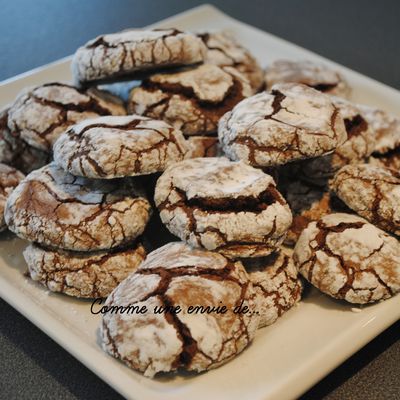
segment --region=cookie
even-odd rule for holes
[[[357,165],[346,166],[339,170],[331,183],[331,187],[337,195],[344,203],[358,214],[377,226],[384,230],[400,235],[400,174],[396,171],[390,169],[378,167],[368,164],[361,164]]]
[[[396,171],[400,171],[400,146],[384,154],[375,153],[374,155],[370,157],[368,161],[370,164],[378,166],[392,169]]]
[[[28,267],[30,276],[34,281],[38,281],[52,291],[66,294],[70,296],[85,298],[98,298],[107,297],[116,286],[137,269],[140,264],[145,258],[146,254],[142,245],[137,244],[125,250],[94,252],[76,252],[46,249],[32,243],[24,250],[23,254]]]
[[[349,210],[335,195],[320,187],[311,185],[301,181],[292,181],[286,185],[285,191],[282,192],[292,211],[293,215],[293,221],[285,240],[285,245],[294,246],[298,239],[301,233],[311,221],[317,220],[324,216],[333,212],[344,212]]]
[[[24,239],[54,248],[81,251],[91,251],[114,248],[130,242],[142,233],[149,218],[150,204],[142,195],[140,187],[133,180],[115,180],[111,181],[87,179],[76,177],[66,172],[54,163],[52,163],[42,168],[31,172],[18,186],[8,198],[5,211],[5,219],[9,229]]]
[[[163,171],[169,165],[183,159],[187,149],[186,142],[181,132],[165,122],[139,116],[134,115],[130,116],[108,116],[87,120],[73,126],[59,137],[54,146],[54,161],[67,171],[74,175],[95,178],[107,179],[119,177],[150,174]]]
[[[257,310],[257,297],[241,262],[233,262],[217,253],[193,249],[186,244],[174,242],[166,245],[149,254],[136,272],[132,274],[117,287],[107,299],[105,307],[131,306],[146,307],[147,311],[143,313],[118,313],[108,312],[103,314],[101,329],[102,346],[104,350],[134,369],[143,372],[145,376],[151,377],[160,372],[167,372],[179,370],[201,372],[220,366],[239,354],[253,340],[259,321]],[[249,308],[247,313],[233,312],[240,306]],[[155,307],[168,311],[161,313],[154,312]],[[225,312],[216,312],[219,308],[225,307]],[[178,305],[181,311],[176,312]]]
[[[7,106],[0,111],[0,162],[16,168],[24,173],[28,173],[45,165],[50,161],[50,157],[48,153],[36,149],[20,139],[20,138],[12,136],[8,128],[8,114],[9,106]]]
[[[243,47],[236,41],[234,37],[226,32],[221,31],[219,32],[210,32],[202,33],[198,35],[204,42],[207,47],[207,51],[205,59],[205,63],[217,65],[222,67],[226,66],[230,66],[235,68],[247,78],[254,92],[256,92],[262,88],[264,84],[264,74],[262,69],[255,58],[251,54],[248,50]]]
[[[338,213],[325,216],[319,220],[311,222],[301,235],[294,250],[294,261],[301,274],[313,285],[323,292],[337,299],[343,299],[351,303],[362,304],[373,302],[389,298],[400,291],[400,245],[397,240],[360,217],[353,215]]]
[[[75,82],[82,83],[131,76],[135,73],[163,67],[181,66],[199,63],[203,61],[206,53],[206,48],[202,40],[195,35],[174,29],[136,30],[132,29],[112,34],[101,35],[85,44],[76,51],[72,61],[72,69]]]
[[[366,120],[375,134],[376,142],[374,152],[382,154],[400,147],[400,118],[377,108],[364,105],[357,105],[362,112],[363,116]]]
[[[265,257],[242,260],[243,263],[255,290],[259,298],[259,306],[258,311],[260,316],[259,329],[272,324],[282,315],[300,301],[302,290],[302,283],[298,276],[298,273],[291,256],[287,251],[283,249]]]
[[[140,87],[134,88],[131,92],[127,110],[133,113],[164,120],[180,130],[186,135],[207,135],[217,131],[218,121],[223,114],[231,109],[240,101],[252,93],[250,86],[246,78],[235,69],[231,67],[219,67],[215,65],[205,64],[183,72],[154,75],[143,81]]]
[[[351,93],[351,89],[342,75],[338,72],[322,64],[310,61],[277,60],[270,65],[266,70],[265,75],[266,87],[271,88],[274,84],[281,83],[300,83],[308,86],[325,93],[342,97],[349,98]]]
[[[275,186],[273,178],[259,170],[240,162],[232,162],[222,156],[221,158],[199,158],[186,160],[169,167],[157,181],[154,199],[162,221],[172,233],[193,246],[217,251],[229,257],[256,257],[270,254],[281,244],[292,221],[292,217],[289,207]]]
[[[0,232],[6,230],[7,226],[4,219],[4,212],[5,206],[7,199],[11,193],[24,177],[24,174],[14,168],[9,166],[5,164],[0,163]]]
[[[376,143],[375,133],[370,126],[359,107],[343,99],[333,96],[332,100],[334,104],[339,110],[344,120],[348,139],[341,145],[336,148],[332,154],[307,160],[302,163],[301,174],[303,178],[313,183],[325,182],[330,178],[342,167],[349,164],[357,164],[361,162],[365,162],[375,149]]]
[[[280,165],[294,161],[318,156],[330,153],[347,139],[346,129],[343,120],[337,108],[328,96],[304,85],[286,84],[275,85],[270,93],[264,92],[251,97],[240,102],[234,109],[223,116],[219,124],[218,134],[224,153],[232,160],[242,160],[254,166],[269,166]]]
[[[218,137],[214,136],[187,136],[187,144],[189,149],[185,157],[186,158],[216,157],[221,155],[221,152],[219,144]]]
[[[40,150],[50,152],[53,144],[60,134],[70,126],[85,119],[92,118],[102,115],[122,115],[126,114],[122,101],[108,93],[93,88],[86,91],[80,90],[70,85],[57,82],[42,85],[22,92],[8,111],[8,126],[12,135],[20,138],[32,146]]]

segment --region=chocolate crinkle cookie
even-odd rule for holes
[[[334,70],[323,64],[311,61],[303,61],[277,60],[268,67],[265,72],[265,79],[267,88],[271,88],[275,83],[300,83],[308,86],[327,94],[339,96],[345,98],[350,98],[351,90],[345,79],[339,72]]]
[[[332,97],[333,103],[339,110],[344,120],[348,139],[334,150],[334,152],[328,155],[304,161],[301,164],[301,172],[302,178],[313,183],[320,184],[324,184],[342,167],[349,164],[358,164],[366,161],[373,152],[376,146],[376,134],[364,116],[363,112],[358,106],[338,97]]]
[[[380,109],[374,107],[363,105],[357,105],[361,111],[363,116],[367,121],[375,135],[375,144],[374,153],[383,154],[396,149],[400,147],[400,118]]]
[[[54,146],[54,159],[57,164],[74,175],[95,178],[109,179],[119,177],[149,174],[164,171],[167,166],[183,159],[188,149],[186,142],[181,132],[165,122],[141,116],[131,115],[133,116],[108,116],[87,120],[73,126],[59,137]]]
[[[148,30],[133,29],[111,34],[101,35],[85,44],[76,51],[72,63],[72,69],[75,81],[79,83],[89,83],[94,81],[109,80],[126,76],[134,77],[134,73],[160,68],[195,64],[203,61],[206,53],[206,48],[202,40],[195,35],[175,29],[160,29]]]
[[[233,160],[242,160],[254,166],[268,166],[281,165],[293,161],[315,157],[330,153],[346,141],[347,135],[343,119],[338,109],[333,103],[330,97],[304,85],[287,83],[274,85],[270,93],[264,92],[251,97],[240,102],[232,111],[225,114],[220,121],[218,131],[223,150],[228,157]]]
[[[289,208],[282,196],[277,190],[273,178],[260,170],[247,165],[242,162],[232,162],[222,156],[221,158],[199,158],[186,160],[169,167],[157,181],[154,199],[162,221],[172,233],[191,245],[217,251],[229,257],[254,257],[267,255],[274,251],[283,241],[292,221],[292,216]]]
[[[368,164],[361,164],[357,165],[347,166],[339,170],[331,184],[331,187],[342,201],[349,207],[357,213],[375,225],[386,231],[400,235],[400,175],[397,171]]]
[[[243,259],[242,262],[246,270],[253,285],[254,289],[259,297],[259,309],[260,319],[259,328],[273,324],[282,315],[300,301],[303,286],[297,270],[294,264],[292,257],[287,249],[281,249],[266,257],[247,259]]]
[[[45,165],[50,161],[50,157],[48,153],[37,149],[29,145],[21,139],[12,135],[11,134],[8,128],[8,111],[11,106],[5,106],[0,112],[0,163],[4,163],[21,171],[24,173],[28,173]]]
[[[51,152],[52,146],[61,133],[72,125],[85,119],[106,115],[125,115],[126,111],[122,101],[109,93],[92,88],[88,90],[81,90],[67,84],[57,82],[53,82],[23,91],[8,111],[8,125],[11,135],[21,139],[31,146],[43,151]]]
[[[47,249],[31,243],[25,250],[23,254],[28,267],[30,276],[34,281],[38,281],[52,291],[63,293],[70,296],[82,298],[98,298],[107,297],[115,287],[129,275],[135,271],[146,256],[145,250],[141,244],[134,244],[123,250],[115,250],[92,252],[76,252]]]
[[[232,66],[244,75],[249,81],[254,92],[256,92],[262,88],[264,84],[264,74],[262,69],[255,58],[251,54],[251,53],[237,42],[233,36],[226,32],[222,31],[218,32],[208,32],[197,34],[204,42],[207,47],[207,51],[205,59],[205,63],[221,66]]]
[[[233,108],[238,102],[252,94],[250,86],[246,78],[235,69],[231,67],[219,67],[215,65],[205,64],[183,72],[156,74],[143,81],[141,85],[131,91],[128,107],[130,112],[166,121],[182,131],[186,135],[208,135],[217,131],[218,121],[222,115]]]
[[[104,350],[134,369],[143,372],[145,376],[152,377],[157,373],[181,370],[200,372],[215,368],[229,361],[243,350],[253,339],[259,323],[258,306],[258,298],[243,266],[240,262],[234,262],[217,253],[194,249],[183,243],[172,242],[149,254],[138,270],[121,283],[109,296],[105,305],[107,307],[131,306],[146,307],[147,313],[118,313],[108,312],[103,315],[101,330],[102,343]],[[200,310],[210,310],[225,307],[225,313],[209,312],[190,312],[190,307],[196,307]],[[240,306],[248,307],[249,313],[235,313],[234,308]],[[155,312],[155,307],[165,310],[163,312]],[[178,305],[181,311],[176,312]]]
[[[389,298],[400,291],[400,245],[398,240],[358,216],[339,213],[325,216],[317,221],[311,222],[301,235],[294,250],[294,260],[299,271],[309,282],[323,292],[337,299],[343,299],[351,303],[362,304],[369,303]]]
[[[129,243],[143,232],[150,215],[150,204],[144,196],[138,183],[128,179],[124,180],[96,180],[76,177],[66,172],[54,163],[52,163],[42,168],[31,172],[14,190],[8,198],[5,210],[5,218],[8,228],[20,237],[36,243],[54,248],[81,251],[105,250]]]
[[[14,168],[9,166],[5,164],[0,163],[0,232],[5,230],[7,227],[4,217],[4,212],[5,206],[7,199],[11,193],[15,188],[21,181],[25,177],[24,174]]]

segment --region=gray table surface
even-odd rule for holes
[[[234,17],[293,42],[394,87],[400,90],[400,54],[399,50],[400,30],[400,2],[395,0],[372,1],[316,0],[297,1],[267,0],[209,1]],[[114,0],[101,1],[89,0],[51,1],[39,0],[34,2],[17,0],[9,1],[0,0],[0,80],[7,78],[73,53],[76,48],[97,34],[116,31],[130,27],[143,26],[203,3],[195,0],[146,0],[134,1]],[[0,399],[121,399],[119,395],[7,304],[0,299]],[[304,395],[301,399],[347,399],[351,400],[400,399],[400,322],[397,322],[334,371]]]

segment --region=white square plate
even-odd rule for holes
[[[0,238],[0,295],[14,307],[121,394],[130,399],[215,399],[288,399],[296,397],[302,393],[400,317],[400,295],[378,304],[358,309],[333,300],[315,291],[308,292],[301,304],[278,320],[274,325],[259,331],[253,344],[237,358],[218,369],[196,376],[179,376],[152,380],[145,378],[104,353],[100,348],[97,337],[98,317],[90,313],[90,302],[70,298],[49,292],[22,275],[26,267],[21,252],[26,243],[6,233]],[[155,24],[156,27],[174,27],[190,30],[225,29],[230,31],[255,54],[263,66],[277,58],[306,59],[321,61],[342,71],[354,89],[354,101],[378,106],[397,114],[400,101],[400,92],[323,58],[315,54],[262,31],[232,19],[211,6],[205,5]],[[12,102],[18,92],[25,87],[55,80],[70,80],[70,57],[15,77],[0,84],[0,106]]]

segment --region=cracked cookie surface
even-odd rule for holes
[[[351,90],[346,81],[341,74],[325,65],[310,61],[301,61],[277,60],[268,67],[265,72],[265,79],[267,88],[271,88],[275,83],[300,83],[308,86],[325,93],[338,96],[345,98],[349,98]]]
[[[264,83],[264,74],[262,69],[255,58],[251,54],[251,53],[237,42],[234,37],[226,32],[221,31],[219,32],[209,32],[197,34],[204,42],[207,47],[207,51],[205,59],[205,63],[221,66],[232,66],[245,76],[249,81],[254,93],[261,89]]]
[[[137,244],[126,249],[122,250],[91,252],[77,252],[46,249],[32,243],[24,250],[23,254],[29,270],[30,277],[44,285],[50,290],[81,298],[98,298],[107,297],[115,287],[129,275],[135,271],[146,256],[145,250],[141,244]]]
[[[113,248],[130,242],[142,233],[149,218],[150,210],[150,204],[142,194],[141,188],[130,179],[122,180],[98,180],[76,177],[64,171],[53,162],[43,168],[31,172],[18,186],[8,198],[5,211],[5,219],[9,229],[22,238],[44,245],[56,248],[80,251],[89,251]]]
[[[369,164],[360,164],[358,165],[346,166],[339,170],[331,183],[331,187],[337,195],[344,203],[358,214],[370,221],[370,222],[384,230],[400,235],[400,175],[397,171],[390,169],[376,166]]]
[[[126,111],[121,100],[109,93],[92,88],[87,90],[78,89],[70,85],[58,82],[53,82],[22,91],[8,111],[8,126],[12,135],[21,139],[31,146],[43,151],[51,152],[52,146],[61,133],[72,125],[85,119],[97,117],[101,115],[125,115]]]
[[[168,73],[154,75],[143,81],[141,86],[132,89],[128,106],[129,112],[164,120],[180,130],[186,135],[204,135],[216,132],[219,120],[222,115],[233,108],[238,102],[252,94],[250,86],[246,78],[235,69],[231,67],[219,67],[208,63],[186,71],[175,73]]]
[[[338,108],[344,120],[347,133],[347,140],[339,146],[329,155],[303,161],[301,164],[301,176],[312,183],[325,183],[342,167],[349,164],[357,164],[365,161],[372,153],[376,146],[376,135],[365,118],[363,112],[358,106],[338,97],[332,97],[333,104]]]
[[[7,106],[0,110],[0,162],[16,168],[24,173],[28,173],[43,166],[49,162],[50,160],[49,154],[31,146],[19,138],[12,136],[8,128],[8,111],[10,106]]]
[[[312,284],[323,292],[337,299],[343,299],[351,303],[362,304],[373,302],[389,298],[400,291],[400,245],[398,240],[358,216],[338,213],[325,216],[317,221],[311,222],[301,235],[294,250],[294,261],[301,274]]]
[[[226,155],[233,160],[242,160],[254,166],[268,166],[281,165],[293,161],[310,158],[330,153],[338,146],[345,142],[347,135],[343,119],[338,109],[332,102],[330,97],[304,85],[303,84],[276,84],[270,93],[263,92],[242,101],[234,107],[232,111],[225,114],[220,120],[218,132],[220,141]]]
[[[232,162],[225,158],[199,158],[186,160],[169,167],[157,181],[154,199],[162,221],[172,233],[193,246],[217,251],[229,257],[254,257],[268,255],[277,248],[284,239],[292,220],[290,209],[281,194],[277,191],[273,178],[262,171],[240,162]]]
[[[56,163],[73,175],[95,178],[107,179],[126,176],[143,175],[164,171],[167,166],[183,159],[187,151],[187,144],[181,132],[165,122],[135,115],[131,116],[108,116],[87,120],[73,126],[59,137],[54,146],[54,159]]]
[[[16,169],[5,164],[0,163],[0,232],[7,228],[4,218],[4,212],[5,206],[7,199],[11,193],[14,189],[20,182],[26,176]]]
[[[259,306],[258,310],[260,317],[259,328],[273,324],[278,318],[300,301],[303,286],[301,281],[298,276],[298,272],[294,264],[292,257],[287,250],[282,249],[266,257],[241,260],[253,285],[254,289],[259,297]]]
[[[81,83],[115,78],[132,75],[136,72],[159,68],[195,64],[203,61],[206,53],[206,48],[202,40],[195,35],[174,29],[136,30],[132,29],[112,34],[101,35],[85,44],[76,51],[72,63],[72,69],[75,81]]]
[[[104,350],[136,370],[143,372],[145,376],[152,377],[159,372],[182,370],[201,372],[217,367],[227,362],[243,350],[253,340],[260,319],[257,313],[258,299],[245,270],[241,262],[234,262],[217,253],[193,249],[184,243],[172,242],[150,253],[139,269],[120,284],[107,299],[106,306],[125,306],[129,305],[146,306],[148,311],[142,314],[105,313],[103,317],[101,328],[102,345]],[[215,307],[226,307],[226,313],[189,313],[189,306]],[[182,308],[180,313],[171,312],[155,313],[153,307],[178,307]],[[240,304],[249,308],[250,313],[233,313],[234,308]]]

